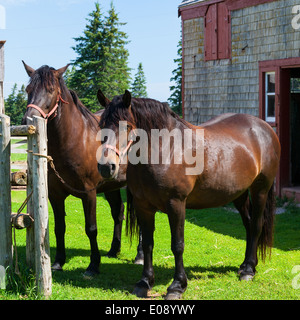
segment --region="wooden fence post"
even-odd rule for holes
[[[47,171],[48,167],[47,160],[47,128],[46,121],[39,117],[33,116],[33,124],[36,128],[37,132],[33,137],[33,162],[32,167],[33,177],[32,175],[33,183],[33,200],[34,212],[35,256],[35,269],[38,291],[47,298],[52,294],[52,280],[50,256],[49,231],[48,206],[48,190]]]
[[[35,224],[33,223],[31,227],[26,229],[26,260],[27,266],[33,270],[35,270],[35,247],[34,232]],[[33,135],[28,135],[27,138],[28,147],[27,160],[27,197],[32,193],[33,189],[33,170],[32,166],[33,162],[33,142],[34,138]],[[27,204],[27,213],[31,215],[34,220],[34,216],[33,195],[29,200]],[[33,119],[28,117],[26,123],[33,126]]]
[[[0,114],[0,266],[3,266],[5,268],[8,266],[12,266],[12,239],[11,216],[11,198],[10,175],[10,118],[4,115]]]
[[[4,114],[5,113],[4,104],[3,84],[4,80],[4,45],[6,41],[0,41],[0,114]]]

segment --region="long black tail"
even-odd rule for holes
[[[139,231],[137,218],[133,203],[133,196],[128,187],[127,188],[127,206],[126,225],[126,234],[130,239],[131,243],[132,241],[132,239],[136,236],[138,236]]]
[[[267,248],[269,248],[269,254],[271,257],[271,251],[273,244],[273,233],[274,221],[276,205],[274,189],[274,183],[268,193],[268,196],[266,204],[263,215],[263,225],[261,234],[259,239],[258,246],[260,250],[261,257],[263,261],[265,260],[267,253]]]

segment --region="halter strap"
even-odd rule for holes
[[[41,116],[48,121],[48,120],[57,110],[59,106],[59,101],[63,102],[64,104],[68,104],[70,103],[66,101],[61,97],[60,93],[57,98],[56,104],[52,110],[47,114],[38,106],[33,104],[30,104],[26,107],[29,108],[33,108],[40,112]]]
[[[133,139],[130,139],[125,149],[124,149],[121,153],[119,149],[114,146],[107,144],[105,145],[105,149],[109,149],[114,151],[118,156],[119,158],[123,158],[127,153],[132,145],[134,141]],[[134,129],[132,131],[134,135],[135,137],[136,135],[136,133]]]

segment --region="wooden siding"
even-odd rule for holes
[[[259,61],[278,59],[295,58],[299,57],[300,43],[300,30],[294,30],[291,25],[291,21],[294,16],[292,12],[292,7],[298,4],[298,0],[279,0],[271,2],[267,2],[254,6],[231,11],[231,59],[205,61],[205,25],[204,16],[192,19],[183,20],[183,57],[184,65],[183,69],[184,77],[184,115],[186,120],[196,124],[206,121],[215,115],[227,112],[249,113],[258,116],[259,112]]]

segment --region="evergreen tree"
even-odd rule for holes
[[[128,37],[125,33],[118,29],[125,24],[120,22],[112,2],[111,3],[111,7],[106,18],[105,24],[104,35],[104,44],[105,60],[106,64],[104,70],[104,75],[106,78],[105,84],[102,90],[104,92],[111,98],[116,95],[123,94],[126,89],[129,89],[131,77],[130,76],[130,69],[128,66],[129,51],[124,47],[130,42],[127,41]]]
[[[138,70],[135,76],[134,81],[132,84],[131,89],[131,93],[133,97],[138,98],[147,98],[147,94],[146,81],[145,75],[143,69],[142,63],[139,63],[138,68]]]
[[[21,125],[21,122],[27,106],[27,96],[26,92],[25,87],[23,84],[21,88],[17,93],[17,84],[15,84],[12,89],[11,93],[5,101],[5,109],[6,115],[8,115],[11,119],[11,125]]]
[[[171,86],[170,89],[172,93],[169,99],[168,99],[170,106],[173,110],[175,112],[179,115],[182,116],[182,40],[180,40],[178,45],[178,49],[177,53],[178,57],[177,59],[174,59],[174,61],[177,65],[177,68],[173,70],[172,75],[173,73],[173,77],[169,80],[175,82],[175,85]]]
[[[98,2],[95,5],[95,10],[89,14],[88,23],[85,28],[83,36],[74,39],[77,45],[72,49],[79,55],[73,62],[74,66],[71,72],[67,76],[67,85],[77,92],[82,101],[91,111],[95,111],[99,109],[97,98],[96,98],[99,87],[109,98],[122,93],[129,88],[130,78],[130,70],[128,66],[128,61],[129,53],[125,47],[128,43],[126,34],[118,29],[125,24],[120,22],[112,2],[107,17],[104,17]]]

